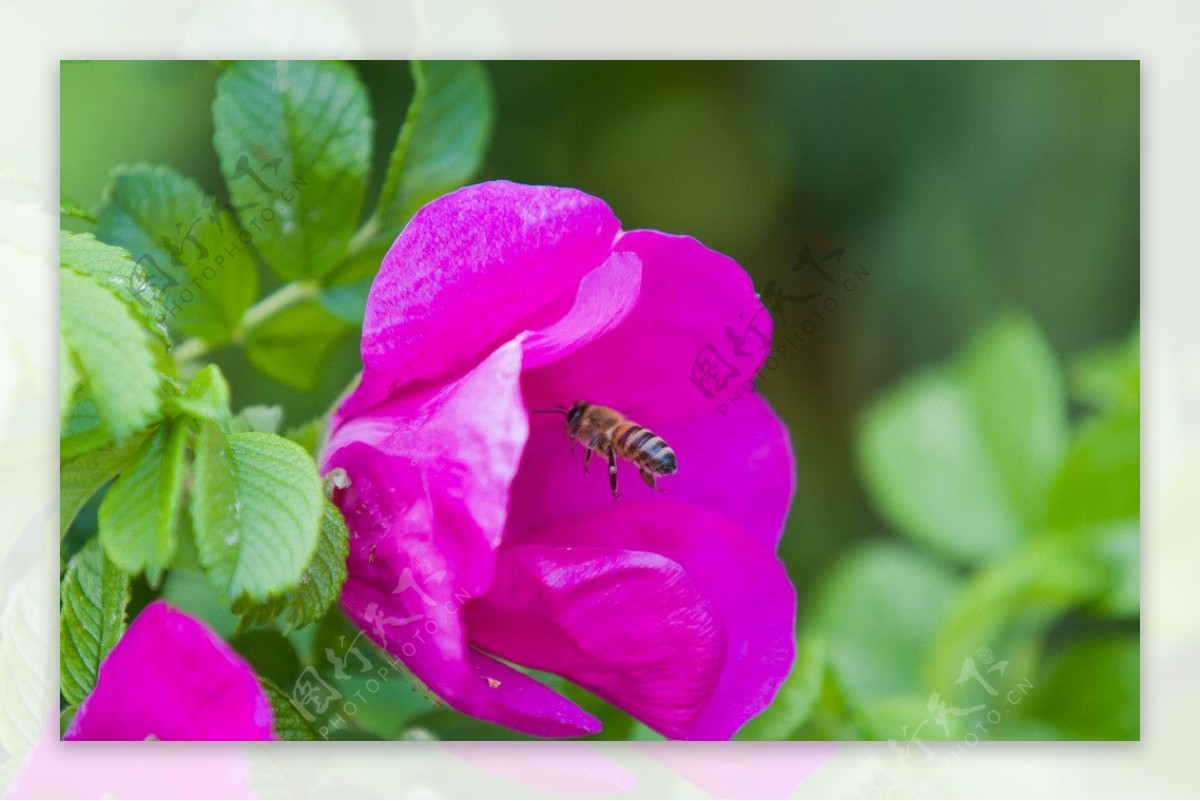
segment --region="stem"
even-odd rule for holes
[[[297,282],[287,284],[249,308],[243,315],[238,325],[231,336],[232,341],[240,343],[244,340],[245,334],[281,310],[301,300],[315,296],[321,287],[315,282]]]

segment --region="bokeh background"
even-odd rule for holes
[[[481,177],[574,186],[605,198],[628,229],[645,227],[690,234],[740,261],[762,291],[773,282],[795,296],[821,288],[813,270],[793,270],[805,247],[818,256],[844,248],[841,260],[823,263],[840,278],[857,268],[869,273],[761,385],[791,430],[800,480],[780,552],[799,591],[802,668],[790,690],[809,707],[802,724],[775,734],[816,739],[894,739],[914,750],[909,738],[939,739],[931,693],[958,685],[928,680],[927,658],[961,591],[987,564],[962,565],[905,538],[878,508],[856,457],[864,409],[914,371],[952,359],[999,315],[1018,312],[1040,329],[1062,366],[1127,339],[1136,328],[1139,303],[1139,68],[1134,62],[490,62],[497,125]],[[214,190],[224,186],[211,143],[210,107],[220,66],[201,62],[65,62],[61,74],[61,190],[86,207],[98,206],[112,166],[142,161],[167,164]],[[1070,609],[1039,629],[1035,639],[975,642],[958,661],[988,649],[1029,681],[1031,701],[981,739],[1136,739],[1138,735],[1138,616]],[[281,403],[291,424],[321,413],[359,367],[356,342],[347,339],[317,390],[302,394],[265,378],[233,347],[215,355],[234,389],[234,406]],[[403,118],[412,85],[404,62],[358,63],[376,118],[376,164],[382,164]],[[600,710],[629,738],[647,735],[609,710]],[[866,675],[887,691],[874,696],[846,675]],[[949,707],[964,711],[987,700],[964,696]],[[787,309],[795,326],[808,306],[797,301]],[[469,738],[495,733],[463,727],[452,733]],[[1076,689],[1067,701],[1058,701],[1057,685]],[[972,721],[941,708],[950,723]]]

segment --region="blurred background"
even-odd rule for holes
[[[1138,595],[1115,611],[1072,589],[1082,578],[1068,569],[1003,593],[1004,570],[1025,576],[1052,561],[960,556],[909,534],[864,472],[862,435],[865,410],[916,371],[954,361],[995,320],[1019,319],[1046,338],[1052,363],[1067,377],[1073,364],[1091,364],[1107,376],[1136,372],[1139,295],[1139,66],[1132,62],[516,62],[488,63],[495,93],[496,131],[480,178],[575,186],[606,199],[625,226],[690,234],[743,264],[764,296],[774,286],[788,322],[775,313],[776,332],[810,331],[760,386],[792,431],[799,487],[780,551],[800,595],[800,660],[777,726],[759,731],[776,737],[892,739],[918,755],[922,739],[963,739],[968,728],[982,739],[1138,738]],[[224,187],[212,144],[211,100],[220,65],[199,62],[63,62],[61,90],[61,191],[89,209],[98,206],[112,166],[140,162],[168,164],[218,192]],[[265,378],[233,347],[215,355],[233,385],[234,405],[281,404],[291,425],[321,414],[358,368],[357,342],[346,340],[319,388],[303,394]],[[375,190],[413,88],[405,62],[356,64],[369,89],[376,120]],[[988,602],[1028,606],[1030,615],[1000,617],[978,632],[962,630],[963,610]],[[1015,689],[1027,677],[1029,702],[1002,713],[988,701]],[[1088,425],[1091,412],[1076,399],[1069,408],[1072,430]],[[837,308],[813,317],[816,290],[837,297]],[[647,735],[609,710],[600,710],[628,737]],[[1105,450],[1080,457],[1107,476]],[[958,682],[969,659],[984,681]],[[975,727],[994,711],[1004,719],[985,732]],[[1137,575],[1137,549],[1120,553]]]

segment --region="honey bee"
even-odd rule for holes
[[[569,406],[559,405],[551,409],[533,411],[540,413],[564,414],[567,434],[572,438],[572,451],[576,441],[585,445],[584,469],[586,474],[594,450],[607,458],[610,486],[614,499],[618,497],[618,486],[616,457],[621,456],[636,465],[644,482],[652,489],[662,492],[656,485],[656,477],[674,474],[677,470],[676,454],[663,439],[649,430],[631,421],[615,409],[582,401]]]

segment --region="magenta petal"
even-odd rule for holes
[[[525,352],[524,369],[531,369],[553,362],[575,351],[621,324],[628,315],[639,298],[641,271],[640,260],[632,253],[614,253],[599,267],[584,276],[579,286],[574,305],[568,313],[547,327],[530,334],[523,343]]]
[[[351,485],[336,498],[351,532],[348,577],[341,602],[351,619],[452,706],[469,714],[541,736],[571,736],[593,732],[600,726],[595,719],[543,685],[468,648],[461,613],[462,603],[485,592],[492,580],[495,556],[506,522],[509,489],[528,430],[519,392],[521,345],[514,341],[503,346],[470,373],[452,384],[389,401],[345,423],[332,433],[324,460],[324,469],[344,468]]]
[[[158,600],[143,610],[100,666],[96,687],[80,706],[64,738],[70,740],[143,740],[152,736],[160,740],[273,740],[271,706],[251,667],[204,624]]]
[[[561,360],[529,372],[524,383],[526,399],[532,409],[583,399],[613,407],[652,427],[661,420],[690,418],[718,408],[724,397],[719,392],[710,398],[694,381],[694,364],[707,346],[722,353],[736,374],[729,377],[728,391],[742,390],[743,380],[753,378],[768,356],[772,322],[745,271],[733,260],[704,246],[693,238],[650,231],[636,231],[621,235],[613,251],[636,254],[641,263],[641,293],[638,303],[623,322],[611,332]],[[740,337],[741,356],[732,346],[730,336]]]
[[[677,474],[659,480],[665,494],[658,494],[643,485],[635,466],[621,459],[617,469],[623,500],[652,504],[691,503],[719,512],[774,549],[778,543],[795,488],[794,462],[787,430],[763,398],[751,394],[725,416],[713,409],[690,419],[636,420],[659,434],[676,451],[679,467]],[[541,415],[532,417],[529,440],[513,488],[508,537],[515,545],[526,533],[582,514],[611,511],[614,503],[603,464],[585,474],[581,449],[572,450],[560,417]]]
[[[490,653],[526,666],[562,675],[621,707],[668,737],[684,737],[707,705],[725,662],[726,636],[717,609],[678,564],[659,554],[600,547],[519,547],[502,551],[495,584],[485,597],[468,605],[467,614],[472,642]]]
[[[773,548],[724,517],[695,505],[624,503],[609,509],[559,523],[527,537],[523,544],[560,547],[629,549],[657,553],[681,565],[700,592],[713,601],[727,632],[727,654],[722,673],[706,707],[682,737],[688,739],[728,739],[752,717],[768,706],[788,674],[794,660],[796,594]],[[638,618],[642,611],[631,609],[629,613]]]
[[[526,329],[547,323],[566,311],[582,277],[607,259],[620,225],[605,202],[576,190],[497,181],[466,187],[431,202],[415,215],[389,250],[370,292],[363,329],[362,356],[365,368],[389,376],[395,389],[415,379],[438,377],[460,371]]]

